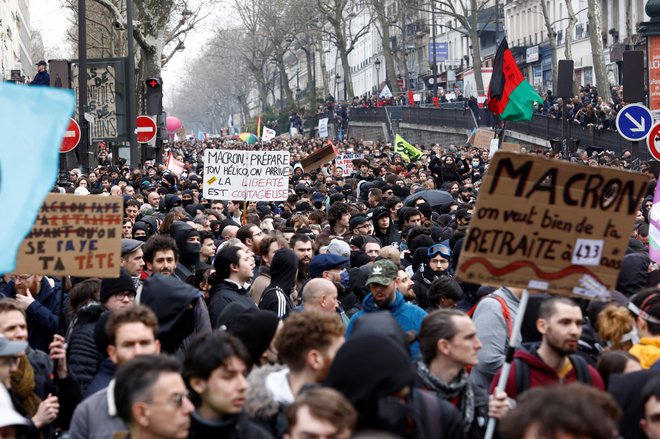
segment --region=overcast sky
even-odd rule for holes
[[[68,10],[61,6],[62,0],[29,0],[31,18],[31,28],[40,30],[43,37],[47,60],[48,59],[72,56],[66,52],[66,42],[65,33],[71,22],[67,19],[70,15]],[[164,83],[165,101],[167,106],[170,93],[178,78],[184,74],[186,64],[200,52],[204,44],[211,35],[211,30],[221,22],[220,13],[225,8],[213,8],[212,14],[194,30],[186,38],[184,51],[176,54],[168,63],[162,74]],[[226,13],[223,18],[227,20]],[[86,0],[90,2],[94,0]]]

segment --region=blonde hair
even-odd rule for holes
[[[381,248],[380,253],[379,251],[379,256],[390,260],[398,266],[399,268],[400,264],[400,252],[395,246],[389,245]]]
[[[611,304],[605,307],[598,315],[598,334],[602,341],[608,344],[607,350],[628,350],[632,344],[629,341],[623,342],[622,337],[634,329],[634,319],[630,312],[625,308],[621,306]]]

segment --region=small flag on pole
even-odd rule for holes
[[[540,105],[543,101],[536,91],[525,79],[518,67],[505,38],[504,38],[498,47],[493,65],[493,69],[488,92],[488,107],[492,113],[504,120],[523,121],[531,120],[534,110],[534,101]]]
[[[170,151],[168,155],[167,165],[167,169],[173,173],[179,177],[184,170],[184,163],[174,157],[171,151]]]
[[[405,140],[398,134],[396,134],[395,139],[395,145],[394,152],[400,154],[404,160],[411,161],[416,160],[423,155],[419,150]]]

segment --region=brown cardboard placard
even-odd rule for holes
[[[649,177],[641,174],[605,168],[587,167],[537,156],[498,151],[488,168],[462,248],[456,278],[470,283],[527,288],[557,294],[602,299],[609,297],[608,290],[614,289],[636,214],[645,195]]]
[[[468,141],[474,146],[483,149],[489,149],[491,140],[495,137],[495,132],[491,130],[479,128],[476,132]]]
[[[122,223],[123,215],[123,199],[119,197],[89,196],[82,196],[67,194],[49,194],[41,208],[32,229],[22,243],[17,258],[16,273],[37,274],[60,276],[70,275],[74,276],[107,278],[118,277],[121,252]]]
[[[334,160],[336,156],[334,148],[332,144],[328,144],[320,149],[314,152],[308,156],[301,160],[301,164],[305,172],[310,172],[320,167],[324,164]]]
[[[520,152],[521,150],[521,145],[517,143],[502,142],[500,146],[500,150],[505,151]]]

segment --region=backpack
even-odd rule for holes
[[[498,301],[502,308],[503,317],[507,326],[507,341],[509,340],[512,334],[512,328],[513,324],[510,311],[506,302],[502,297],[493,294],[489,294],[485,296],[466,313],[471,318],[472,318],[478,304],[481,300],[489,297]]]
[[[528,364],[519,358],[514,358],[513,363],[515,369],[516,389],[516,393],[518,396],[529,389],[530,381],[530,369]],[[576,373],[576,377],[578,381],[584,384],[591,385],[591,375],[587,361],[581,356],[577,354],[570,354],[569,358]]]

